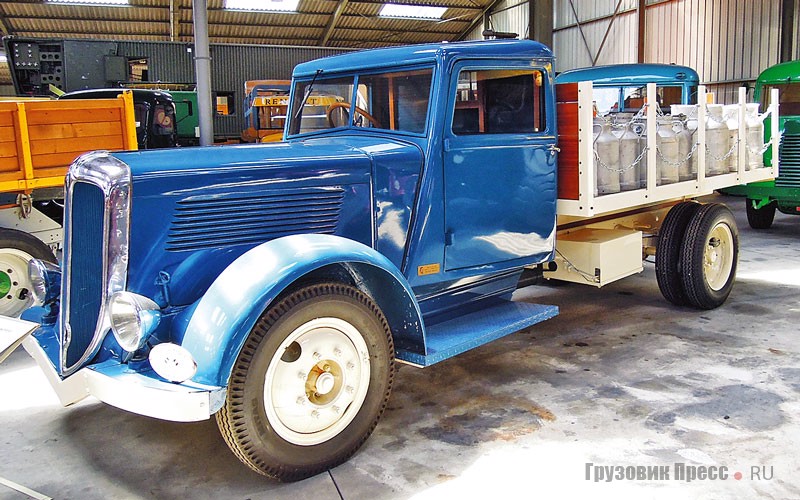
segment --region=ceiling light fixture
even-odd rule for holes
[[[447,9],[446,7],[409,5],[386,3],[383,6],[379,14],[382,17],[406,18],[423,19],[441,19]]]
[[[225,0],[224,9],[235,10],[278,12],[296,12],[299,0]]]

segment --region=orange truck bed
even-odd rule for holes
[[[69,100],[0,100],[0,192],[29,192],[33,189],[62,186],[68,166],[81,154],[94,150],[137,150],[136,127],[132,96],[128,91],[113,99]]]

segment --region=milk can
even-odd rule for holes
[[[697,179],[698,150],[691,151],[696,145],[697,139],[696,133],[698,128],[697,111],[697,105],[672,105],[671,107],[673,118],[677,115],[681,116],[682,124],[685,131],[684,138],[689,140],[689,150],[686,154],[692,153],[685,165],[688,171],[681,171],[680,176],[681,180]],[[681,140],[679,135],[679,141]]]
[[[748,103],[746,106],[746,157],[746,168],[749,170],[764,167],[763,159],[764,135],[764,127],[763,122],[759,116],[759,103]]]
[[[728,172],[734,172],[738,171],[739,146],[739,105],[725,105],[723,108],[723,114],[726,126],[728,130],[729,147],[733,148],[731,153],[728,157],[726,163]]]
[[[679,181],[679,170],[678,166],[681,158],[679,149],[678,138],[673,129],[673,122],[671,117],[668,116],[658,119],[656,139],[657,151],[656,170],[658,185],[669,184],[674,183]]]
[[[691,158],[689,156],[691,152],[692,142],[692,136],[686,126],[686,119],[684,115],[673,115],[673,130],[676,134],[678,140],[680,165],[678,166],[679,172],[679,181],[692,180],[695,176],[691,171],[690,162]]]
[[[628,123],[619,139],[620,186],[621,191],[638,189],[640,187],[641,169],[641,162],[636,162],[641,152],[639,141],[639,137],[632,129],[632,124]]]
[[[596,194],[600,195],[619,192],[620,190],[620,160],[619,139],[612,133],[611,124],[607,120],[599,119],[594,122],[595,131],[599,129],[599,133],[594,141],[595,159]]]
[[[728,171],[727,160],[726,156],[730,149],[729,132],[723,116],[723,106],[719,104],[710,104],[706,106],[708,111],[705,125],[706,129],[706,146],[707,150],[706,163],[706,176],[719,175]]]
[[[647,185],[647,153],[643,151],[647,150],[647,137],[646,122],[643,118],[639,120],[634,120],[630,126],[630,130],[638,137],[637,154],[642,154],[642,157],[638,165],[637,169],[639,173],[639,188],[645,188]]]

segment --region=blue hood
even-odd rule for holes
[[[261,243],[292,234],[318,233],[339,235],[379,249],[399,265],[402,258],[416,185],[422,164],[422,154],[418,147],[409,143],[377,137],[349,136],[270,144],[211,147],[120,153],[114,155],[130,167],[132,176],[131,231],[127,289],[155,299],[161,305],[183,306],[196,301],[224,268],[244,252]],[[373,220],[386,210],[393,210],[392,228],[375,227]],[[401,179],[405,188],[400,195],[382,190],[375,191],[373,186],[397,185],[396,179]]]

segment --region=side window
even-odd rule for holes
[[[455,135],[488,134],[531,133],[543,132],[546,128],[546,122],[543,75],[540,70],[464,70],[459,73],[452,130]]]
[[[423,133],[425,128],[431,85],[432,69],[380,74],[360,77],[359,81],[357,106],[367,111],[372,118],[371,123],[366,123],[365,118],[357,115],[354,122],[355,126],[372,126],[378,128],[418,133]]]

